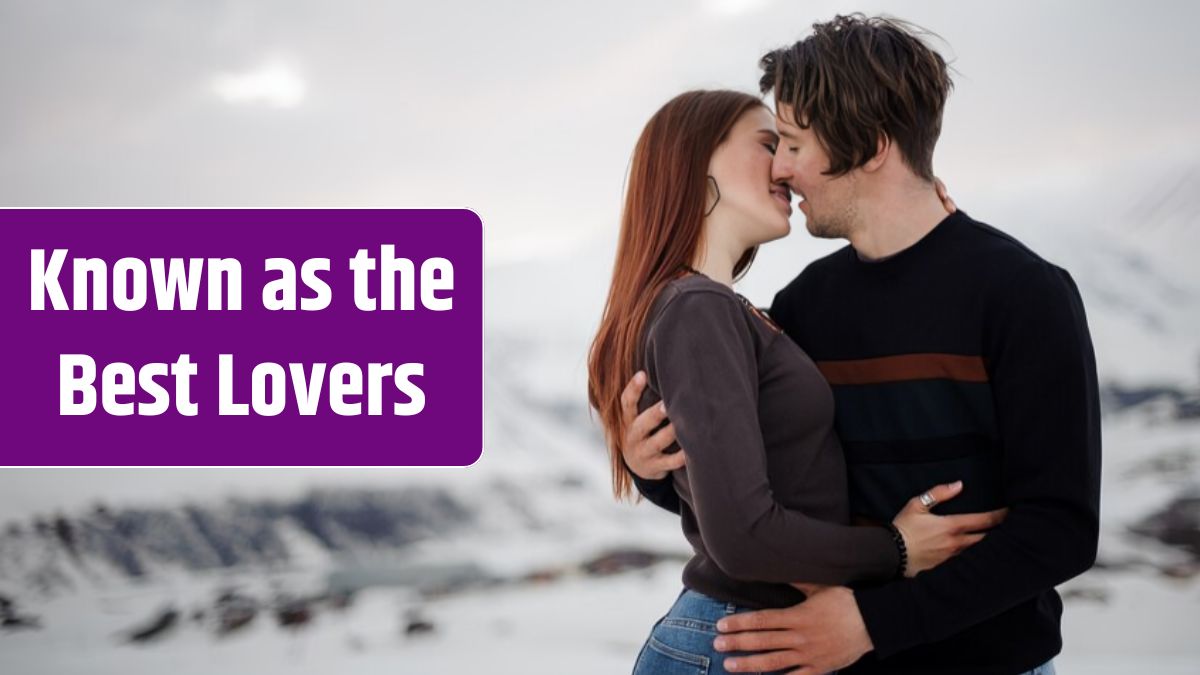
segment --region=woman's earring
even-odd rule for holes
[[[715,209],[720,199],[720,194],[719,187],[716,180],[712,175],[708,175],[707,179],[711,184],[712,188],[716,195],[712,205],[704,214],[705,217],[709,216]]]

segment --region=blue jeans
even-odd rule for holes
[[[1024,674],[1025,675],[1055,675],[1055,670],[1052,660]]]
[[[655,624],[635,663],[633,675],[727,675],[723,663],[725,658],[745,653],[716,651],[712,644],[718,633],[715,623],[724,616],[753,610],[718,600],[685,588],[667,614]]]

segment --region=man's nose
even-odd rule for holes
[[[779,183],[790,183],[792,176],[792,172],[790,163],[784,154],[784,150],[781,146],[776,152],[773,157],[771,169],[771,176],[772,182]]]

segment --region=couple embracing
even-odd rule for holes
[[[762,56],[761,92],[774,95],[774,113],[758,97],[731,91],[692,91],[670,100],[647,123],[633,153],[612,284],[589,360],[589,396],[609,439],[616,495],[639,494],[676,514],[693,550],[677,600],[650,632],[634,666],[634,675],[741,672],[1038,675],[1053,673],[1053,658],[1061,652],[1061,601],[1054,588],[1094,564],[1099,526],[1100,420],[1094,353],[1080,296],[1070,275],[1006,234],[959,211],[933,174],[932,159],[951,82],[945,62],[909,23],[853,14],[815,25],[810,37]],[[804,267],[763,312],[731,288],[761,245],[787,235],[794,194],[813,237],[846,239],[849,245]]]

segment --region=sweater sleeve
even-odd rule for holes
[[[630,470],[635,486],[641,495],[652,503],[672,513],[681,514],[680,498],[674,488],[673,481],[670,476],[658,480],[641,478]]]
[[[683,293],[668,302],[648,332],[646,362],[650,385],[661,393],[681,445],[689,455],[684,469],[700,534],[712,562],[732,578],[750,581],[838,584],[891,578],[898,566],[898,554],[887,529],[876,527],[856,527],[820,521],[776,503],[768,481],[766,454],[758,414],[758,369],[751,317],[734,296],[708,289]]]
[[[989,532],[986,539],[936,568],[909,580],[855,592],[858,605],[879,657],[885,657],[911,647],[944,639],[1080,574],[1094,563],[1098,543],[1101,449],[1098,390],[1095,359],[1082,302],[1074,282],[1064,270],[1039,260],[1022,268],[993,316],[985,346],[1001,444],[1003,491],[1010,511],[1005,523]]]

